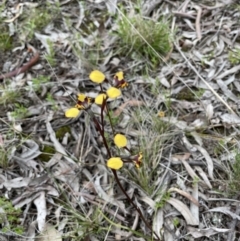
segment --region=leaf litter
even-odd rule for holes
[[[146,228],[114,184],[111,174],[104,165],[105,153],[99,146],[94,127],[83,113],[78,120],[65,120],[63,113],[74,100],[74,96],[81,90],[94,96],[98,93],[99,89],[87,82],[90,71],[94,69],[102,69],[109,79],[118,70],[123,70],[130,85],[126,91],[124,99],[110,105],[116,118],[120,121],[119,130],[126,129],[132,139],[130,144],[138,147],[143,137],[163,141],[155,148],[147,143],[144,147],[145,156],[150,153],[156,164],[154,172],[150,171],[152,167],[150,162],[144,171],[124,170],[120,175],[127,192],[131,192],[139,207],[152,225],[155,232],[165,240],[197,238],[203,241],[210,237],[215,240],[233,240],[239,233],[239,214],[235,214],[237,194],[233,197],[227,196],[232,168],[239,152],[238,140],[239,112],[239,66],[231,64],[228,53],[231,49],[239,47],[239,33],[238,28],[239,6],[231,0],[227,5],[220,1],[214,3],[207,1],[141,1],[139,8],[146,19],[157,19],[168,16],[172,29],[177,29],[173,48],[163,63],[145,75],[143,69],[147,59],[135,59],[134,53],[122,56],[118,48],[118,22],[110,16],[123,17],[131,17],[135,10],[134,4],[129,1],[114,1],[90,1],[84,2],[62,1],[58,7],[59,15],[40,30],[34,29],[34,35],[30,41],[26,32],[20,34],[16,30],[27,10],[40,7],[26,2],[16,6],[9,4],[1,13],[5,23],[10,25],[9,31],[21,36],[23,42],[30,42],[40,52],[40,58],[36,66],[4,83],[1,87],[1,96],[10,89],[22,94],[16,101],[28,109],[30,114],[23,118],[9,118],[8,113],[16,110],[15,101],[1,106],[1,139],[0,154],[3,160],[0,164],[0,193],[23,211],[22,224],[26,230],[23,236],[0,231],[1,236],[16,240],[34,240],[37,235],[42,233],[41,241],[53,237],[57,240],[69,240],[67,234],[77,239],[77,233],[85,240],[139,240],[138,232],[147,234]],[[0,66],[6,66],[7,62],[20,67],[31,58],[31,54],[17,42],[14,50],[1,55]],[[38,84],[42,93],[29,89],[32,79],[40,75],[51,76],[49,83]],[[164,133],[157,133],[154,127],[154,119],[159,111],[165,111],[165,116],[161,118],[161,123],[169,125]],[[52,54],[50,40],[53,44],[57,66],[51,66],[44,57]],[[98,227],[109,228],[108,232],[99,234],[87,224],[94,221]],[[71,137],[59,137],[58,130],[65,126],[70,128],[64,132]],[[41,156],[45,151],[43,147],[50,148],[47,161],[43,161]],[[118,4],[125,4],[131,11],[122,12]],[[164,200],[165,192],[170,192],[170,197]],[[52,218],[58,210],[57,221]],[[7,68],[2,68],[1,72],[7,73]],[[98,212],[98,221],[93,215]],[[144,179],[148,181],[146,189]],[[80,230],[77,224],[81,220]],[[145,106],[150,109],[145,113]],[[232,224],[229,230],[228,222]]]

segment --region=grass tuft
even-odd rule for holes
[[[0,220],[1,231],[4,233],[5,232],[11,231],[15,233],[20,235],[23,234],[24,230],[23,226],[20,225],[20,216],[22,212],[20,209],[18,209],[14,208],[11,202],[4,198],[0,198],[0,205],[1,209]]]
[[[154,65],[157,65],[161,60],[158,55],[165,56],[171,49],[171,31],[167,20],[163,19],[156,21],[142,17],[140,14],[131,18],[123,17],[119,19],[118,24],[118,29],[117,34],[119,38],[119,43],[122,54],[136,55],[141,57],[143,56]]]
[[[51,40],[48,39],[47,42],[49,49],[49,53],[45,55],[45,57],[47,61],[52,67],[56,66],[57,62],[56,58],[55,57],[55,53],[53,41],[52,43]]]
[[[2,93],[0,97],[0,105],[5,105],[3,106],[10,104],[16,103],[19,99],[21,95],[20,91],[12,90],[5,89],[1,87],[1,91]]]
[[[1,34],[0,37],[0,51],[7,51],[11,50],[13,45],[12,44],[12,38],[7,31],[4,31],[3,28],[0,27]]]
[[[232,49],[230,52],[229,50],[228,57],[229,61],[232,65],[236,65],[240,63],[240,50],[239,48],[236,48]]]
[[[7,152],[4,147],[0,146],[0,158],[1,156],[0,161],[0,167],[5,168],[8,166]]]
[[[147,130],[147,133],[143,134],[138,137],[139,148],[143,153],[143,158],[144,160],[141,168],[137,171],[137,173],[135,169],[127,169],[125,170],[128,176],[128,179],[133,181],[135,183],[146,193],[151,197],[156,191],[157,186],[155,185],[161,172],[161,168],[159,168],[159,164],[162,156],[163,150],[167,148],[168,144],[167,143],[172,139],[172,135],[170,135],[170,124],[166,122],[162,121],[161,117],[158,117],[154,110],[145,107],[138,110],[131,114],[133,120],[129,122],[132,123],[133,127],[128,127],[140,130]]]
[[[240,174],[240,153],[238,153],[235,157],[235,161],[233,165],[233,170],[231,179],[229,185],[228,184],[229,192],[230,196],[233,196],[237,194],[238,193],[239,193]]]
[[[15,119],[20,120],[26,117],[28,113],[28,109],[24,106],[18,103],[13,104],[15,105],[15,109],[12,113],[11,111],[11,116]]]
[[[58,16],[59,10],[58,6],[54,5],[53,6],[48,5],[45,7],[29,9],[29,11],[24,12],[23,17],[22,15],[23,20],[20,25],[19,27],[20,31],[21,32],[23,37],[29,40],[33,39],[34,34],[36,31],[40,31],[48,25],[52,20]]]

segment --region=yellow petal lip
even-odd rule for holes
[[[109,98],[110,98],[114,99],[120,96],[121,95],[121,91],[118,89],[114,87],[110,87],[106,92]]]
[[[139,168],[141,167],[142,163],[143,155],[141,151],[136,157],[134,161],[136,168],[140,169]]]
[[[95,99],[95,104],[100,105],[102,105],[103,101],[103,100],[107,98],[107,95],[103,93],[99,94]]]
[[[82,102],[84,102],[86,97],[86,95],[82,94],[78,94],[78,100]]]
[[[120,148],[125,147],[127,144],[127,139],[124,135],[120,134],[116,134],[114,138],[114,142],[117,147]]]
[[[124,79],[124,76],[123,71],[120,71],[116,73],[114,77],[117,78],[118,81],[120,81]]]
[[[116,170],[120,169],[123,165],[123,160],[122,162],[121,158],[117,157],[114,157],[110,158],[107,162],[107,166],[112,169]]]
[[[102,72],[98,70],[95,70],[91,72],[89,76],[89,77],[92,82],[100,84],[101,83],[105,80],[105,76]]]
[[[65,111],[65,117],[70,118],[74,118],[78,116],[80,112],[77,108],[71,108]]]

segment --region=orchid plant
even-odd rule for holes
[[[81,111],[86,111],[90,116],[95,125],[96,128],[102,138],[104,145],[107,151],[107,157],[106,164],[111,170],[117,183],[129,202],[130,202],[139,214],[141,218],[146,225],[150,230],[153,236],[154,234],[157,241],[161,239],[158,236],[153,230],[150,224],[146,220],[138,206],[135,204],[124,189],[119,179],[117,172],[120,169],[124,166],[124,163],[133,163],[138,170],[141,166],[143,157],[142,152],[137,153],[133,154],[127,146],[128,142],[126,136],[120,133],[115,133],[111,120],[107,103],[110,100],[116,99],[120,97],[124,88],[128,86],[128,83],[125,81],[123,71],[117,72],[113,78],[114,85],[104,91],[103,84],[105,82],[109,82],[106,77],[100,70],[95,70],[90,73],[89,78],[93,83],[99,84],[101,91],[94,99],[89,97],[82,93],[78,94],[77,98],[77,102],[74,107],[70,108],[65,111],[65,116],[68,118],[74,118],[78,117]],[[112,153],[112,149],[110,148],[106,139],[104,127],[104,117],[107,116],[109,119],[112,131],[114,137],[113,140],[115,144],[119,149],[124,148],[129,154],[129,158],[123,158],[119,156]],[[96,118],[98,117],[90,110],[92,104],[98,105],[101,109],[100,118]],[[104,115],[105,111],[107,115]]]

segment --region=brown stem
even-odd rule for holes
[[[0,75],[0,80],[1,80],[12,77],[19,75],[20,73],[24,73],[25,72],[29,69],[34,65],[36,64],[39,59],[40,56],[38,52],[36,51],[34,56],[24,65],[23,66],[16,69],[12,71],[2,75]]]
[[[104,115],[103,114],[107,99],[105,98],[103,98],[103,101],[101,107],[101,115],[100,113],[101,119],[102,131],[104,135]]]
[[[106,106],[107,114],[109,119],[111,128],[112,130],[113,136],[115,133],[113,127],[112,121],[109,110],[108,109],[107,104]]]
[[[104,132],[100,126],[100,125],[97,119],[93,116],[92,115],[93,119],[93,120],[97,129],[99,132],[103,140],[103,142],[108,154],[108,157],[111,158],[111,153],[107,143],[106,139],[104,135]]]
[[[118,177],[116,170],[112,169],[111,169],[114,175],[116,181],[121,190],[124,194],[128,200],[133,206],[139,214],[141,218],[149,229],[150,229],[151,233],[155,235],[159,241],[160,241],[160,239],[156,233],[152,228],[148,222],[147,222],[138,206],[134,203],[124,189]]]
[[[157,237],[158,241],[161,241],[157,234],[156,233],[152,228],[148,222],[147,222],[138,206],[134,203],[124,189],[118,177],[116,170],[112,169],[111,169],[115,178],[116,181],[118,185],[128,200],[133,206],[139,214],[141,218],[147,227],[148,227],[152,234],[152,236],[154,235]],[[101,114],[102,128],[101,128],[99,123],[95,116],[92,116],[94,122],[99,132],[103,139],[103,142],[108,154],[108,157],[111,158],[111,153],[105,137],[104,134],[104,130],[103,113],[103,109],[105,108],[101,108]],[[103,101],[103,106],[106,102]],[[107,110],[107,111],[109,115],[108,108]]]

